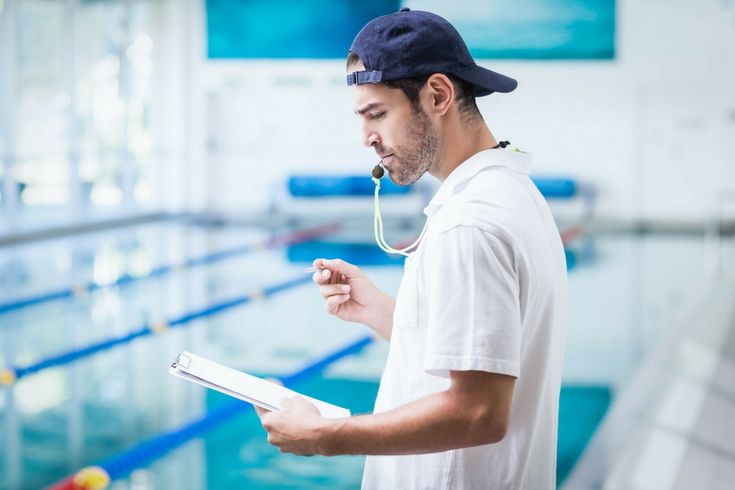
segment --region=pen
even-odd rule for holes
[[[303,270],[304,272],[308,272],[312,273],[318,271],[326,269],[326,267],[322,266],[312,266],[304,269]]]

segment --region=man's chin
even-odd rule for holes
[[[389,171],[389,177],[392,182],[397,185],[403,187],[409,186],[413,184],[421,178],[419,177],[412,180],[410,177],[403,176],[397,177]]]
[[[407,186],[411,184],[411,182],[404,181],[402,180],[398,180],[394,175],[389,173],[389,177],[392,182],[397,185],[403,187]]]

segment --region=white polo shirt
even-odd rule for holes
[[[389,354],[375,405],[375,413],[387,411],[449,387],[449,371],[480,370],[516,377],[508,430],[504,440],[494,444],[430,454],[397,456],[368,456],[363,479],[363,489],[555,489],[558,405],[567,317],[567,285],[565,255],[558,230],[546,202],[529,177],[531,158],[529,154],[503,149],[481,151],[457,167],[441,185],[424,211],[429,220],[426,234],[418,248],[405,262],[404,274],[396,300]]]

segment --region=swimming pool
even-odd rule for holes
[[[230,398],[171,377],[166,370],[175,353],[186,349],[249,372],[279,376],[298,372],[315,361],[369,335],[365,326],[346,324],[325,314],[320,296],[301,269],[310,256],[340,254],[368,261],[363,267],[377,285],[394,294],[401,276],[400,263],[373,254],[369,235],[346,229],[316,237],[317,241],[265,246],[264,240],[283,231],[181,222],[159,223],[0,250],[0,303],[8,304],[73,284],[112,284],[126,272],[138,279],[124,285],[100,288],[65,299],[51,300],[0,314],[0,368],[37,366],[40,360],[127,335],[145,325],[160,325],[138,339],[28,374],[0,392],[0,433],[3,443],[0,488],[40,488],[90,465],[105,461],[189,424],[232,403]],[[560,414],[559,479],[563,480],[625,380],[655,341],[695,276],[701,272],[702,240],[695,236],[584,235],[569,246],[571,312]],[[177,436],[182,445],[149,463],[140,451],[129,456],[143,459],[139,468],[113,484],[123,488],[354,488],[360,484],[362,457],[310,458],[283,455],[268,445],[252,409],[245,404],[190,439]],[[296,389],[360,412],[370,412],[388,344],[376,341],[293,384]],[[220,259],[171,268],[167,273],[142,279],[159,265],[174,264],[224,250],[241,250]],[[387,235],[397,242],[413,236],[414,228],[387,230]],[[262,299],[263,288],[289,283],[288,287]],[[230,305],[201,316],[213,305],[225,305]],[[185,322],[165,328],[166,323],[188,318]],[[246,244],[261,244],[245,251]]]

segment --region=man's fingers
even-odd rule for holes
[[[345,302],[349,300],[349,294],[341,294],[339,295],[333,295],[327,298],[326,297],[325,305],[326,311],[330,314],[335,315],[337,312],[340,305]]]
[[[313,413],[317,415],[321,416],[317,407],[311,402],[302,397],[298,396],[294,396],[290,397],[287,397],[281,400],[283,410],[305,410]]]
[[[262,422],[263,416],[270,413],[272,411],[265,408],[255,405],[253,405],[256,412],[261,419],[261,423]],[[266,377],[265,380],[278,385],[283,386],[283,384],[279,379],[271,377]]]
[[[313,275],[313,280],[318,284],[323,284],[343,282],[359,277],[362,274],[359,268],[351,264],[340,259],[316,259],[313,263],[314,267],[320,268]]]
[[[267,381],[278,385],[283,386],[283,382],[277,378],[269,377],[265,377],[267,378],[263,378]]]
[[[329,269],[317,269],[313,274],[312,278],[314,282],[321,285],[324,284],[328,284],[333,275]]]
[[[325,259],[322,261],[322,265],[333,271],[335,271],[343,275],[346,279],[351,279],[355,278],[360,275],[360,269],[352,264],[349,263],[341,259]]]
[[[302,399],[299,397],[286,397],[281,400],[281,405],[284,410],[291,408],[295,406],[298,406],[298,400]]]
[[[320,291],[321,295],[325,298],[335,295],[343,295],[349,293],[351,289],[350,285],[342,284],[332,284],[328,285],[324,285],[320,286]]]
[[[254,405],[255,410],[258,415],[260,419],[261,424],[266,430],[266,431],[270,432],[272,428],[271,422],[273,421],[273,411],[269,409]],[[276,384],[281,384],[279,380],[268,379]]]
[[[263,421],[263,417],[270,412],[268,409],[263,408],[256,405],[254,405],[254,408],[257,414],[261,420],[261,424]]]

